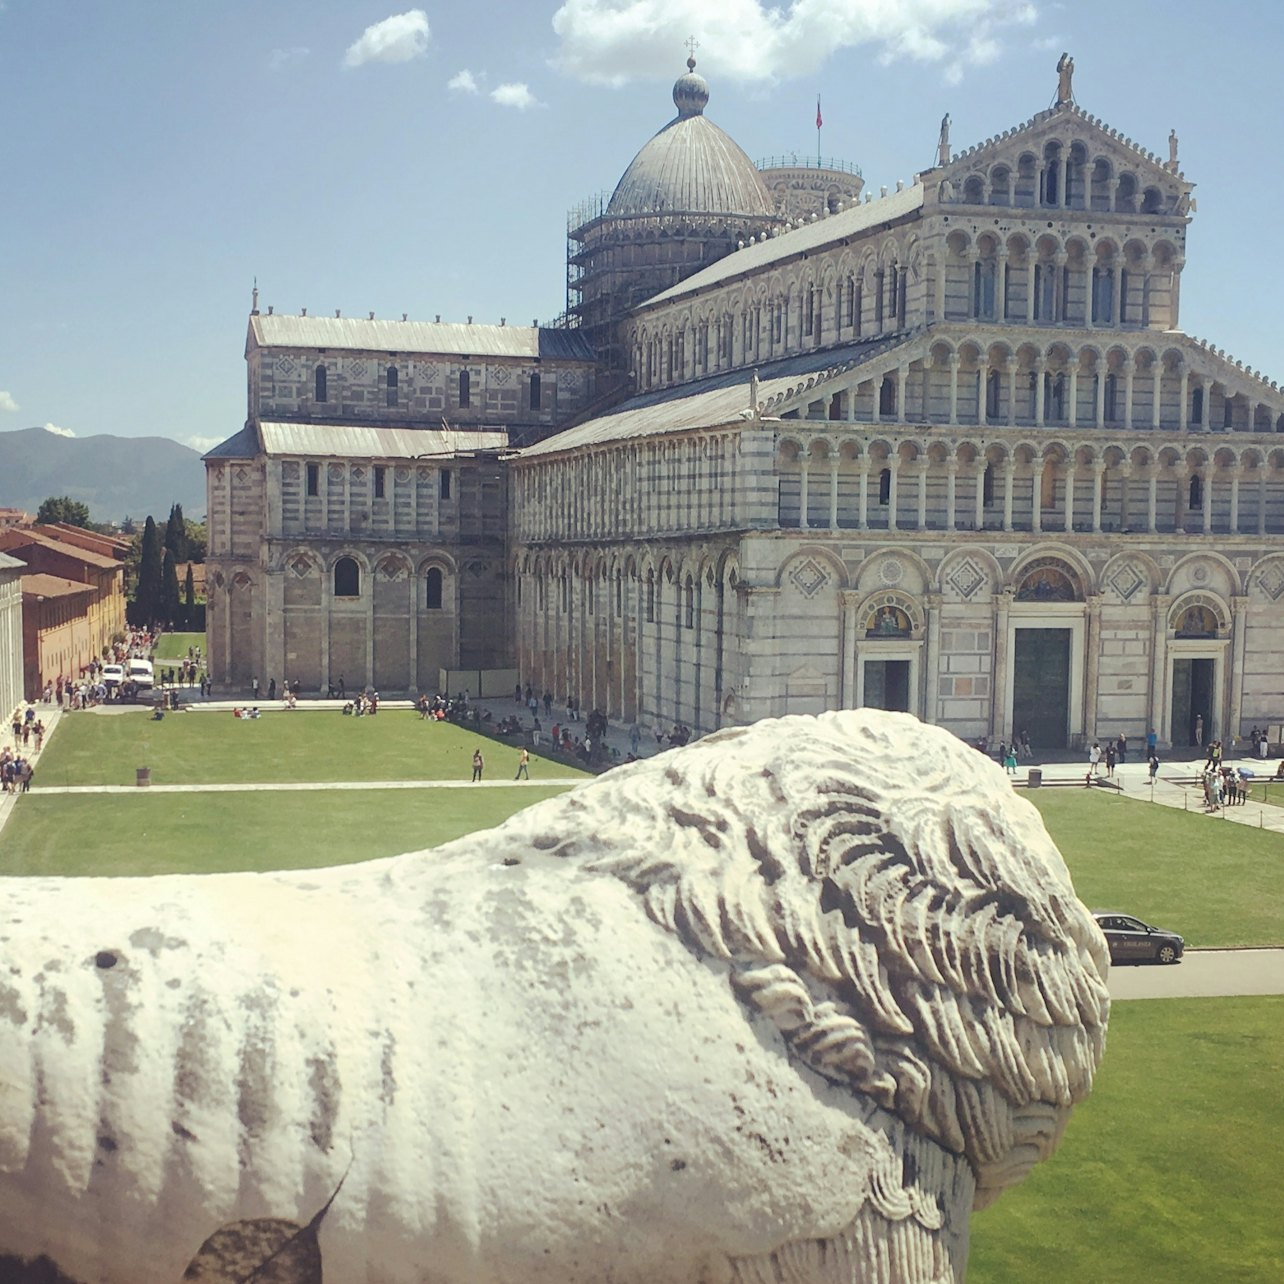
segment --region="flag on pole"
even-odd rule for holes
[[[822,128],[823,122],[821,111],[821,105],[820,96],[818,95],[817,103],[816,122],[816,127],[818,131]]]

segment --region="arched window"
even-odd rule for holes
[[[1204,389],[1201,387],[1194,387],[1192,394],[1191,423],[1200,425],[1203,421],[1204,395]]]
[[[541,407],[541,378],[539,373],[533,373],[530,377],[529,391],[530,401],[530,410],[539,410]]]
[[[984,505],[993,505],[995,493],[994,480],[994,470],[992,464],[987,463],[984,470],[982,481],[982,500]]]
[[[353,598],[360,596],[360,569],[356,560],[350,557],[342,557],[335,564],[333,570],[333,593],[336,598]]]
[[[885,505],[890,503],[891,479],[891,472],[889,468],[885,468],[881,470],[879,477],[879,498],[878,502]]]
[[[650,623],[655,621],[655,583],[653,573],[648,570],[646,580],[645,603],[645,620]]]
[[[985,396],[987,420],[992,422],[1000,416],[1001,383],[1000,371],[991,368],[986,375],[986,385]]]
[[[897,410],[896,399],[897,385],[895,380],[886,376],[881,379],[879,391],[879,416],[894,415]]]
[[[315,369],[314,386],[314,400],[319,403],[327,402],[327,372],[324,364],[318,364]]]
[[[398,403],[398,372],[396,366],[388,366],[386,372],[386,405],[394,408]]]
[[[428,570],[426,577],[426,608],[432,610],[440,610],[443,605],[443,573],[439,568],[433,567]]]
[[[694,589],[692,577],[688,574],[684,588],[685,627],[689,629],[694,627],[695,620]]]
[[[468,408],[470,405],[470,372],[462,369],[459,373],[458,386],[458,403],[461,408]]]
[[[1188,492],[1188,508],[1195,509],[1202,507],[1203,492],[1202,480],[1198,473],[1190,477]]]

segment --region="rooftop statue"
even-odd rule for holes
[[[950,139],[950,131],[951,119],[948,112],[941,121],[938,139],[938,165],[943,166],[950,164],[952,157]]]
[[[346,867],[273,874],[139,879],[6,879],[0,918],[0,1258],[48,1256],[74,1280],[175,1284],[196,1256],[189,1279],[242,1278],[252,1254],[293,1235],[318,1279],[433,1284],[929,1284],[964,1279],[971,1209],[985,1206],[1054,1150],[1075,1102],[1087,1095],[1102,1053],[1108,1009],[1106,950],[1034,808],[1014,795],[999,768],[949,734],[901,714],[850,711],[735,728],[608,775],[483,832],[430,851]]]
[[[1060,106],[1074,103],[1072,84],[1074,68],[1074,59],[1067,52],[1063,52],[1057,64],[1058,82],[1056,105]]]

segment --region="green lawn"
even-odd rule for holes
[[[501,789],[433,789],[312,792],[150,794],[142,790],[126,796],[42,795],[37,791],[23,798],[0,836],[0,875],[141,875],[319,867],[383,857],[436,846],[467,833],[497,825],[522,808],[565,791],[560,787],[519,786]]]
[[[203,664],[208,656],[205,632],[175,632],[163,634],[156,648],[156,663],[176,664],[186,659],[189,647],[200,646]]]
[[[150,766],[154,784],[469,779],[473,749],[479,745],[487,762],[487,779],[511,778],[516,772],[517,748],[485,739],[452,724],[427,722],[410,710],[384,710],[374,717],[345,717],[338,711],[267,709],[258,720],[238,720],[229,712],[182,712],[156,722],[145,712],[66,715],[49,743],[38,768],[37,785],[134,784],[137,766]],[[579,776],[588,774],[532,754],[531,775]]]
[[[1075,790],[1034,790],[1024,795],[1038,807],[1069,868],[1079,897],[1092,908],[1109,908],[1133,913],[1150,922],[1182,933],[1189,947],[1284,944],[1284,836],[1154,804]]]
[[[1112,1007],[1107,1055],[1093,1095],[1075,1111],[1060,1151],[1023,1183],[973,1219],[969,1280],[977,1284],[1026,1284],[1033,1279],[1092,1284],[1272,1284],[1284,1278],[1278,1132],[1284,1104],[1284,997],[1121,1002]]]

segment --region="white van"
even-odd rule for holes
[[[140,658],[130,658],[127,662],[127,678],[141,689],[151,689],[154,685],[154,670],[151,662]]]

